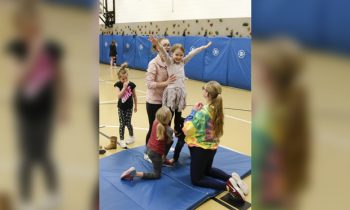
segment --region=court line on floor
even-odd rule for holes
[[[117,104],[118,102],[118,100],[108,100],[104,101],[100,101],[99,104]],[[146,98],[146,96],[137,96],[137,98]]]
[[[100,125],[99,128],[118,128],[121,126],[115,125]],[[148,131],[148,128],[133,127],[133,129],[137,130],[141,130]]]
[[[138,92],[146,94],[146,91],[143,91],[136,89],[136,92]]]
[[[251,121],[246,120],[239,118],[229,115],[225,114],[227,115],[224,115],[225,117],[238,120],[239,121],[240,121],[251,124]]]
[[[227,115],[223,115],[228,118],[237,120],[243,122],[250,124],[251,124],[251,121],[246,120],[239,118],[229,115],[225,114]],[[118,101],[116,100],[111,100],[107,101],[102,101],[98,104],[117,104]],[[145,96],[140,96],[137,98],[143,98],[147,96]]]

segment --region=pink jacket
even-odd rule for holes
[[[167,67],[166,63],[162,61],[159,55],[157,55],[154,59],[150,61],[148,67],[146,75],[146,83],[147,87],[146,100],[148,103],[155,104],[162,104],[162,99],[163,93],[166,87],[160,87],[156,86],[161,82],[165,82],[168,78]]]

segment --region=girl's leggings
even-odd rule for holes
[[[131,124],[132,113],[132,109],[130,109],[124,110],[119,108],[118,110],[120,126],[119,129],[120,136],[120,140],[124,140],[124,137],[125,125],[128,129],[130,137],[131,136],[133,136],[133,128]]]

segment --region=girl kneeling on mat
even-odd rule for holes
[[[219,144],[219,139],[223,134],[223,129],[224,119],[222,99],[221,93],[222,91],[221,85],[215,81],[210,81],[202,87],[203,93],[202,91],[203,96],[206,101],[206,105],[199,103],[195,104],[189,116],[185,120],[183,131],[186,136],[185,140],[189,147],[191,156],[190,171],[191,180],[193,185],[221,190],[228,190],[231,195],[240,199],[244,200],[245,196],[248,192],[248,187],[235,172],[232,176],[217,168],[211,167]]]
[[[125,171],[121,176],[121,180],[133,180],[134,177],[140,177],[144,179],[159,179],[161,176],[161,170],[163,162],[173,142],[172,139],[172,130],[169,125],[171,118],[171,113],[168,107],[162,106],[156,113],[156,118],[153,123],[152,128],[151,134],[147,146],[147,153],[152,162],[153,166],[153,172],[137,172],[134,166]]]

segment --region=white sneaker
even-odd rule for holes
[[[144,159],[152,164],[152,162],[148,155],[149,154],[144,153]]]
[[[231,178],[227,181],[226,186],[226,187],[229,192],[234,198],[238,198],[242,200],[242,201],[246,201],[244,200],[246,199],[244,194],[241,188],[239,188],[237,182],[232,178]]]
[[[130,136],[126,141],[126,144],[131,144],[135,142],[135,137],[134,136]]]
[[[242,180],[241,179],[239,175],[237,173],[233,172],[232,174],[232,178],[236,181],[239,188],[241,188],[244,194],[244,195],[248,195],[249,191],[247,184]]]
[[[120,140],[119,143],[122,148],[126,149],[127,147],[127,146],[124,140]]]

